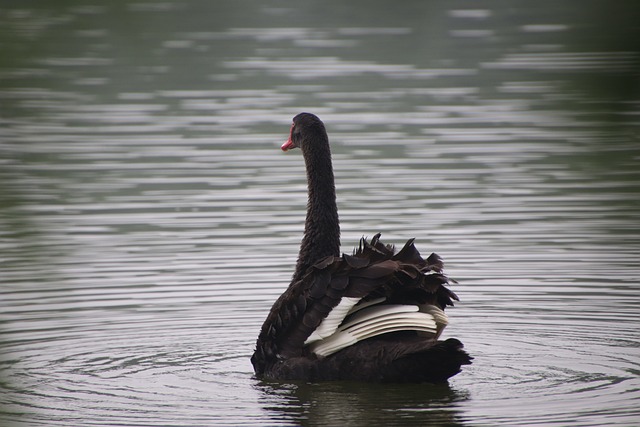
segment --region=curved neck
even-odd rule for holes
[[[311,266],[327,256],[340,256],[340,232],[334,178],[329,143],[326,134],[315,137],[315,141],[305,141],[302,146],[302,150],[306,165],[308,189],[308,200],[304,234],[301,245],[293,281],[300,279],[306,270]]]

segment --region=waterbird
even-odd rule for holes
[[[472,357],[463,350],[463,344],[455,338],[438,340],[449,319],[443,310],[460,299],[448,286],[454,282],[443,273],[443,260],[435,252],[423,259],[411,238],[397,253],[393,245],[383,244],[378,233],[369,239],[364,236],[352,254],[340,254],[340,230],[330,146],[324,123],[313,113],[300,113],[293,118],[288,140],[280,147],[284,152],[297,148],[302,152],[307,173],[308,200],[304,232],[294,273],[287,289],[275,302],[261,328],[251,360],[256,375],[263,379],[318,381],[336,380],[390,382],[433,383],[444,382],[461,371],[461,366],[471,363]]]

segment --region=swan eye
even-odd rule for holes
[[[291,132],[292,140],[295,142],[296,146],[300,146],[302,142],[301,133],[301,132],[294,128],[292,128]]]

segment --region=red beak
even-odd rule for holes
[[[297,147],[293,141],[292,140],[292,133],[294,125],[293,124],[291,125],[290,134],[288,139],[281,147],[282,151],[287,151],[293,148],[295,148]]]
[[[283,151],[287,151],[291,149],[296,147],[296,146],[291,139],[291,137],[289,137],[289,138],[281,147],[281,148]]]

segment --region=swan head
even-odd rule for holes
[[[299,148],[304,149],[302,146],[305,141],[308,142],[319,137],[326,139],[326,131],[323,122],[314,114],[304,112],[295,116],[291,125],[289,139],[280,147],[284,152],[294,148]]]

